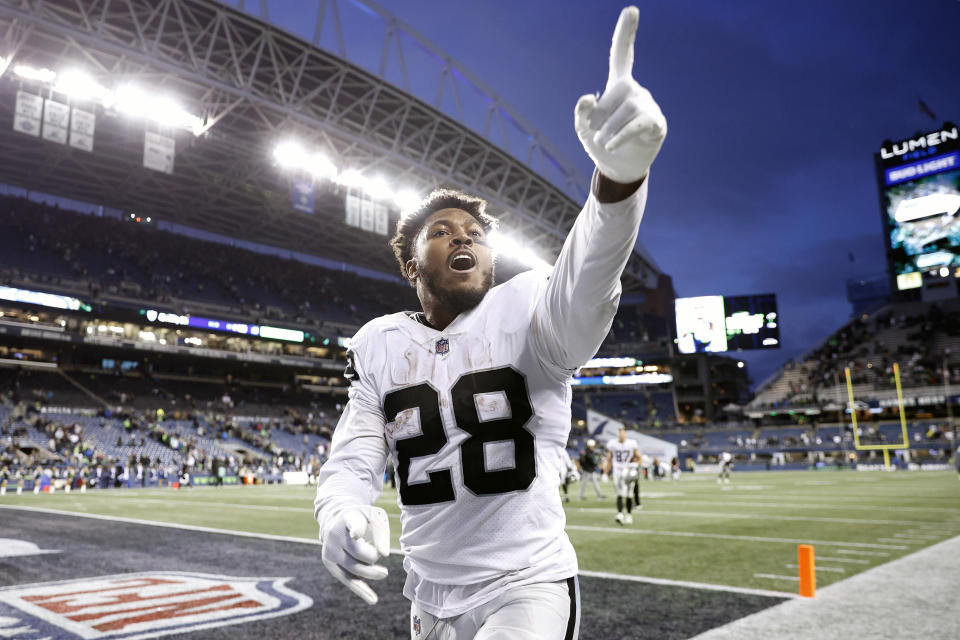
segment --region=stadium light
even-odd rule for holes
[[[137,87],[130,85],[123,85],[116,91],[116,108],[120,111],[136,117],[144,117],[164,125],[186,128],[192,131],[196,136],[203,130],[203,120],[187,111],[172,99],[168,97],[153,97]]]
[[[408,189],[401,189],[394,196],[394,202],[401,212],[405,212],[414,209],[419,205],[421,198],[418,194]]]
[[[383,200],[392,200],[394,197],[394,193],[391,187],[385,178],[378,176],[367,180],[365,187],[365,191],[373,198]]]
[[[338,167],[323,153],[317,152],[310,157],[308,163],[308,170],[315,178],[324,179],[335,180],[338,173]]]
[[[501,230],[494,230],[488,236],[488,241],[496,254],[503,256],[508,256],[524,265],[537,270],[548,270],[552,269],[552,265],[535,254],[534,252],[507,235]]]
[[[114,94],[94,80],[91,76],[82,70],[70,69],[57,75],[54,86],[54,90],[77,99],[93,99],[98,101],[108,108],[113,104]]]
[[[37,68],[21,64],[14,66],[14,73],[20,77],[25,79],[48,83],[53,82],[57,75],[54,71],[44,68]]]
[[[285,168],[296,168],[303,165],[306,158],[306,154],[303,148],[297,143],[291,141],[287,141],[278,144],[274,149],[273,155],[276,161]]]

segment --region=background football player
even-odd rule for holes
[[[639,464],[641,456],[637,442],[633,439],[627,437],[626,427],[620,427],[617,438],[609,441],[606,446],[607,451],[606,470],[611,477],[616,491],[616,501],[617,511],[615,519],[619,524],[633,523],[632,512],[634,504],[634,490],[639,479]]]
[[[596,449],[596,441],[593,439],[587,439],[586,446],[579,456],[577,463],[581,473],[581,480],[579,494],[579,499],[583,501],[588,480],[591,482],[598,499],[606,499],[599,487],[597,478],[600,473],[601,461],[599,452]]]
[[[727,451],[723,451],[718,457],[718,461],[720,466],[720,470],[717,481],[721,483],[729,484],[730,480],[730,474],[733,464],[733,455]]]
[[[636,7],[622,11],[613,37],[607,86],[602,96],[584,95],[575,106],[575,130],[596,166],[590,193],[551,272],[528,271],[493,289],[494,257],[486,239],[496,221],[486,214],[484,201],[457,192],[438,191],[401,219],[391,243],[404,276],[415,287],[423,311],[388,315],[369,322],[352,339],[348,356],[349,400],[334,434],[330,457],[320,472],[315,506],[325,567],[338,579],[371,605],[378,599],[366,581],[385,578],[388,570],[377,561],[390,551],[387,513],[371,505],[380,493],[388,456],[396,468],[406,582],[403,594],[411,600],[411,636],[418,639],[479,638],[553,639],[578,637],[579,603],[577,557],[565,531],[565,517],[554,471],[559,452],[566,446],[571,423],[571,376],[595,354],[610,327],[620,298],[620,276],[633,249],[646,200],[648,171],[666,136],[666,122],[652,95],[632,78],[633,45],[638,19]]]

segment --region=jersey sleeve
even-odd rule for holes
[[[595,355],[611,327],[621,294],[620,278],[633,249],[646,201],[649,178],[636,191],[622,202],[600,204],[592,192],[569,233],[534,313],[533,324],[534,343],[542,363],[564,376],[569,376]]]
[[[371,505],[381,493],[388,451],[384,430],[385,420],[370,373],[363,361],[366,350],[363,341],[355,338],[348,353],[348,362],[345,374],[350,381],[348,401],[333,434],[330,457],[320,469],[315,504],[315,517],[320,526],[321,540],[325,530],[325,525],[347,507],[358,504]]]

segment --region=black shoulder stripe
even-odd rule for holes
[[[344,370],[344,377],[352,383],[361,381],[355,365],[355,356],[353,351],[348,349],[346,355],[347,363]]]

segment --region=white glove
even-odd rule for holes
[[[607,474],[603,474],[601,477],[601,481],[604,483],[609,483],[609,475]]]
[[[320,535],[322,545],[322,562],[331,574],[367,603],[371,605],[378,603],[378,596],[364,580],[382,580],[389,574],[387,568],[376,563],[380,558],[389,555],[390,532],[388,516],[382,508],[358,505],[344,510],[325,526]]]
[[[614,34],[611,48],[608,79],[605,91],[599,100],[592,94],[582,96],[575,106],[575,129],[582,144],[601,174],[615,182],[630,184],[645,177],[663,142],[667,132],[667,124],[664,116],[648,90],[638,84],[632,77],[634,43],[639,15],[637,7],[629,6],[622,10]]]

